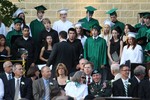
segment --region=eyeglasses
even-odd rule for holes
[[[86,77],[81,77],[82,79],[86,79]]]

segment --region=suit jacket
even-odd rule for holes
[[[3,97],[5,100],[5,96],[8,91],[6,91],[6,87],[9,85],[8,82],[10,80],[8,80],[6,75],[4,71],[3,73],[0,74],[0,78],[1,78],[4,84],[4,97]],[[12,76],[13,78],[13,73]]]
[[[127,96],[125,94],[125,90],[124,85],[121,78],[119,79],[114,82],[113,81],[113,86],[112,90],[113,96]],[[131,82],[133,81],[129,79],[130,84],[128,86],[128,96],[131,97],[134,95],[132,94],[134,87],[133,89],[133,84],[135,83]]]
[[[139,96],[141,99],[142,100],[149,100],[150,98],[150,80],[148,79],[141,81],[141,83],[139,85]]]
[[[135,76],[131,78],[133,79],[130,80],[132,80],[134,84],[133,85],[134,89],[133,90],[133,97],[139,97],[138,94],[139,88],[139,84],[140,84],[136,78]]]
[[[76,68],[75,66],[77,62],[78,63],[76,58],[75,53],[73,46],[65,41],[63,41],[55,44],[54,43],[53,49],[50,56],[49,57],[47,64],[47,66],[50,66],[52,63],[53,67],[52,69],[52,73],[53,77],[55,75],[55,71],[56,67],[58,64],[59,63],[64,63],[66,66],[68,70],[69,75],[71,73],[69,72],[74,72]]]
[[[29,100],[31,100],[32,92],[32,87],[31,80],[27,79],[28,78],[21,77],[20,86],[20,94],[21,98],[25,98]],[[9,83],[9,87],[7,88],[8,94],[6,94],[6,100],[14,100],[15,92],[15,79],[14,78],[10,80],[9,79],[8,85]]]
[[[42,78],[38,79],[32,82],[34,83],[32,84],[33,90],[33,96],[35,100],[43,100],[43,98],[45,95],[45,89],[44,82]],[[51,89],[57,87],[58,87],[58,83],[54,80],[50,79],[50,83],[52,84],[49,85],[50,91],[51,93]]]

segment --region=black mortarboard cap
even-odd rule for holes
[[[42,11],[47,10],[47,8],[42,5],[34,7],[37,11],[43,10]]]

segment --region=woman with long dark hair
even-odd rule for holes
[[[135,33],[129,32],[128,33],[127,44],[128,45],[124,46],[123,50],[120,64],[124,64],[127,60],[130,60],[131,63],[142,63],[143,61],[143,51],[141,46],[137,44],[135,36]]]

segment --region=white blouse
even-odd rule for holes
[[[66,95],[70,96],[76,99],[77,100],[83,100],[85,97],[86,96],[88,95],[88,88],[86,84],[82,84],[78,87],[76,87],[75,82],[71,82],[67,83],[67,84],[65,88]]]

